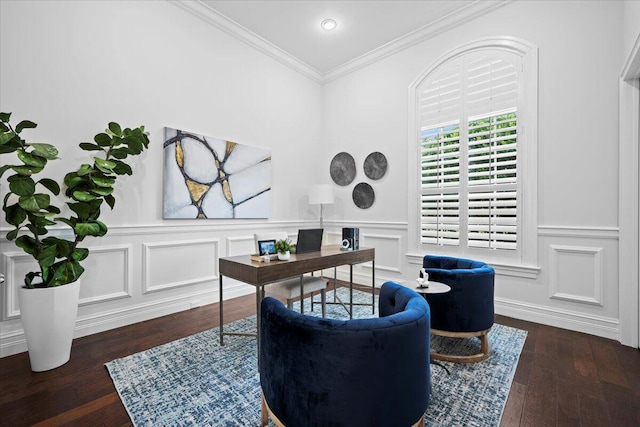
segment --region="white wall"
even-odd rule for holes
[[[0,6],[0,94],[0,111],[12,112],[15,120],[29,119],[39,124],[36,130],[24,134],[28,140],[53,143],[60,149],[60,160],[51,163],[50,176],[59,178],[89,158],[76,144],[90,140],[112,120],[129,127],[145,125],[150,134],[151,148],[134,162],[134,177],[127,177],[118,184],[116,210],[104,212],[104,222],[111,228],[108,236],[87,242],[92,251],[82,278],[81,297],[76,337],[217,300],[217,257],[253,251],[253,231],[262,228],[284,228],[294,234],[304,217],[315,224],[319,214],[308,207],[306,191],[315,181],[320,167],[314,160],[321,152],[321,86],[264,54],[166,1],[115,2],[111,1],[1,1]],[[272,205],[270,221],[228,221],[162,220],[163,126],[174,127],[272,150]],[[2,272],[8,277],[1,289],[0,355],[5,355],[25,350],[15,289],[21,284],[23,274],[34,266],[27,256],[2,239]],[[248,286],[231,286],[225,297],[253,291]],[[2,221],[2,237],[10,228]],[[6,190],[6,174],[1,189]]]
[[[538,274],[535,269],[524,272],[501,267],[496,282],[496,311],[503,314],[614,338],[619,337],[618,276],[618,79],[623,62],[622,37],[623,3],[603,1],[578,2],[568,1],[515,1],[486,15],[429,39],[325,85],[323,109],[325,140],[334,148],[325,154],[325,165],[339,150],[353,154],[359,168],[355,183],[338,191],[342,202],[325,210],[327,218],[355,225],[364,224],[365,241],[385,250],[376,252],[376,267],[384,266],[378,277],[413,281],[421,254],[413,254],[407,243],[408,167],[407,158],[408,86],[439,57],[460,46],[482,38],[504,36],[520,38],[536,45],[539,50],[538,228]],[[389,172],[379,183],[368,180],[362,171],[362,161],[370,151],[382,151],[389,159]],[[349,201],[351,189],[361,180],[371,183],[376,193],[376,202],[370,209],[361,210]]]

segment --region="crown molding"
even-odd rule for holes
[[[391,55],[397,53],[423,41],[449,30],[454,26],[458,25],[477,18],[509,3],[515,0],[478,0],[455,11],[435,21],[425,25],[409,33],[370,51],[350,61],[331,70],[323,75],[323,84],[339,78]]]
[[[234,21],[208,6],[200,0],[166,0],[171,3],[196,16],[208,23],[255,48],[296,71],[318,83],[323,84],[339,78],[443,32],[448,31],[452,27],[477,18],[509,3],[515,0],[478,0],[426,25],[381,46],[327,72],[322,73]]]
[[[323,75],[318,71],[256,34],[234,21],[218,12],[199,0],[167,0],[171,3],[179,7],[232,36],[240,40],[309,78],[319,83],[323,83]]]

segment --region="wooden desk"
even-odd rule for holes
[[[291,254],[290,260],[286,261],[275,260],[268,262],[260,262],[252,261],[250,255],[243,255],[219,259],[220,327],[220,344],[224,345],[224,335],[243,335],[258,336],[260,328],[260,309],[261,301],[264,295],[264,285],[281,280],[294,277],[300,277],[306,273],[343,265],[350,265],[350,294],[349,309],[350,317],[353,317],[353,265],[365,262],[372,261],[372,314],[375,313],[375,296],[374,292],[375,284],[375,248],[361,248],[357,250],[347,251],[341,250],[339,245],[322,246],[321,251],[301,254]],[[257,333],[233,332],[223,332],[223,276],[238,280],[255,286],[256,292]]]

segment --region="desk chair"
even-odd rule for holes
[[[303,301],[305,296],[310,295],[311,299],[311,309],[313,312],[314,306],[314,293],[320,290],[321,300],[322,317],[326,317],[326,292],[327,282],[324,278],[308,275],[302,275],[302,286],[303,290],[301,296],[300,277],[293,278],[275,282],[265,286],[265,292],[271,295],[275,295],[286,300],[288,309],[293,309],[293,301],[295,297],[300,297],[300,308],[302,314],[304,312]],[[258,241],[271,240],[285,240],[289,238],[287,232],[281,231],[272,231],[263,233],[254,234],[256,253],[259,253]]]

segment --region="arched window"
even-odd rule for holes
[[[536,236],[536,203],[537,53],[534,47],[524,42],[510,38],[479,41],[460,48],[438,60],[410,86],[410,163],[414,168],[410,181],[410,247],[419,253],[432,252],[535,264]]]

